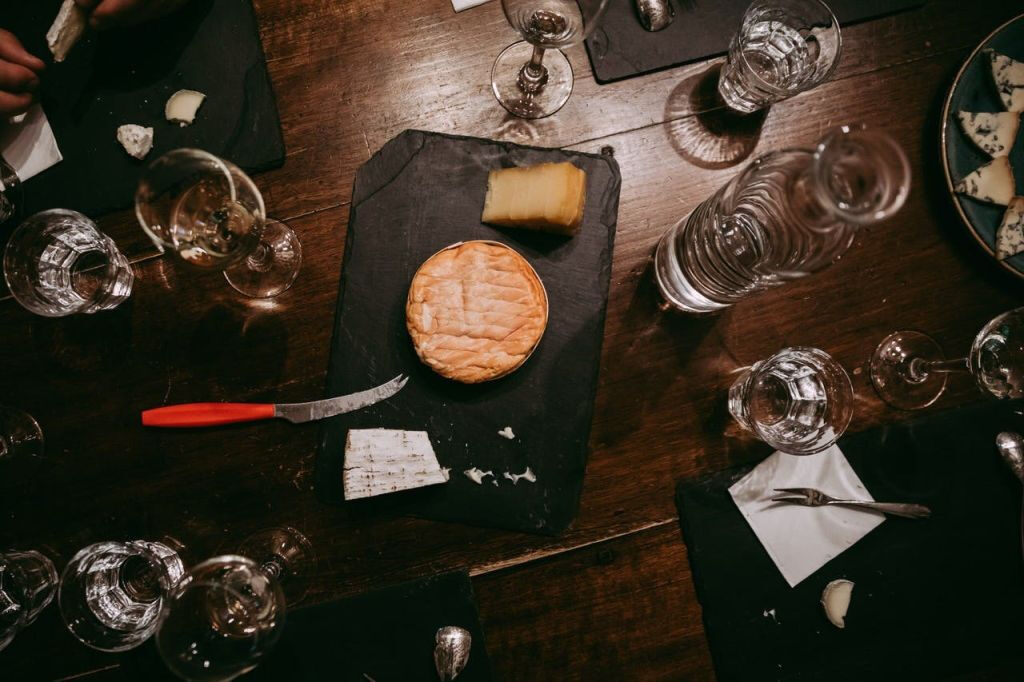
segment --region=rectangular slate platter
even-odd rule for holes
[[[922,502],[934,510],[931,519],[915,521],[889,517],[877,529],[794,588],[789,587],[730,498],[727,488],[750,467],[678,484],[677,503],[718,680],[937,680],[1002,665],[1024,664],[1024,564],[1021,545],[1021,486],[994,449],[995,434],[1006,429],[1024,432],[1019,406],[986,404],[846,437],[839,445],[876,500]],[[827,623],[819,603],[823,587],[831,580],[843,577],[856,583],[844,630]]]
[[[197,147],[232,161],[250,173],[282,165],[285,155],[277,108],[269,77],[251,0],[192,0],[181,10],[165,18],[133,28],[89,33],[62,64],[53,63],[44,36],[57,14],[62,0],[4,0],[0,5],[0,25],[15,32],[30,52],[49,62],[42,80],[41,100],[65,160],[24,184],[25,204],[23,215],[54,207],[74,209],[93,217],[131,206],[141,169],[164,152],[183,147]],[[165,120],[164,105],[171,94],[186,87],[209,95],[193,125],[182,128]],[[155,128],[154,148],[144,162],[130,158],[116,140],[116,128],[128,122]]]
[[[467,666],[458,677],[459,682],[486,682],[493,678],[469,576],[464,572],[452,572],[386,588],[347,599],[295,610],[288,613],[281,639],[267,659],[251,673],[240,679],[299,682],[366,682],[365,674],[377,682],[438,682],[433,660],[436,630],[445,626],[459,626],[469,631],[473,639]]]
[[[656,32],[646,31],[639,22],[634,0],[610,0],[606,14],[586,43],[596,80],[600,83],[607,83],[723,54],[728,51],[730,42],[752,0],[667,0],[675,10],[675,19],[668,27]],[[829,0],[828,4],[843,26],[923,5],[926,0]]]
[[[412,379],[397,396],[368,409],[326,420],[321,431],[315,476],[317,495],[326,502],[343,502],[342,476],[345,439],[350,428],[385,428],[427,431],[442,466],[452,468],[449,483],[345,505],[353,514],[391,512],[550,535],[564,531],[576,515],[583,480],[603,334],[620,188],[619,168],[611,157],[409,130],[387,143],[356,174],[327,381],[328,396],[365,389],[405,372]],[[424,260],[450,244],[475,239],[493,240],[509,245],[531,262],[547,289],[550,321],[538,348],[525,364],[510,375],[484,384],[464,385],[438,376],[418,360],[405,327],[405,306],[409,283]],[[574,238],[526,230],[504,230],[480,223],[490,169],[569,160],[588,174],[584,223]],[[473,483],[461,473],[474,466],[496,472],[500,485]],[[538,482],[513,484],[502,478],[503,472],[521,473],[530,466]],[[497,433],[510,425],[517,437],[509,441]]]

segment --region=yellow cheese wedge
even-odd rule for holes
[[[490,172],[486,197],[481,222],[503,226],[543,230],[571,236],[577,232],[583,218],[586,190],[586,173],[569,162],[541,164],[537,166],[496,170]]]

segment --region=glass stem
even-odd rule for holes
[[[246,260],[246,265],[251,269],[258,272],[267,272],[271,267],[274,260],[274,250],[268,243],[261,241],[253,252]]]
[[[548,79],[548,73],[542,62],[545,52],[545,48],[534,45],[530,61],[525,64],[520,71],[517,81],[520,89],[527,94],[536,94],[542,91]]]
[[[932,373],[956,373],[969,371],[968,358],[960,358],[951,360],[929,361],[919,358],[915,358],[911,360],[909,370],[910,378],[915,381],[922,381]]]
[[[281,557],[274,555],[260,566],[260,570],[268,576],[282,583],[287,575],[287,567],[284,561]]]

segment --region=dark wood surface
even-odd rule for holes
[[[219,276],[196,276],[154,256],[128,212],[99,220],[137,262],[137,286],[130,303],[109,314],[61,320],[34,318],[9,299],[0,301],[0,401],[24,408],[40,419],[49,441],[45,458],[0,464],[0,546],[47,547],[65,562],[80,546],[103,539],[175,537],[185,544],[186,562],[201,560],[265,526],[291,523],[311,536],[323,560],[310,599],[317,602],[459,566],[472,572],[494,668],[502,679],[712,679],[713,673],[673,502],[674,481],[759,457],[766,449],[743,439],[725,417],[723,399],[732,371],[791,343],[822,346],[851,370],[858,397],[852,431],[908,418],[879,402],[866,376],[866,361],[877,340],[898,327],[926,329],[952,353],[964,350],[985,320],[1020,303],[1024,288],[985,257],[962,228],[942,185],[938,152],[938,113],[955,71],[974,45],[1017,10],[1014,3],[934,0],[919,10],[854,26],[845,31],[843,61],[831,82],[774,107],[762,121],[739,126],[714,108],[707,91],[717,60],[603,86],[595,85],[582,47],[568,51],[578,79],[571,101],[556,116],[534,123],[510,119],[490,95],[489,74],[494,56],[516,37],[496,1],[456,15],[447,0],[255,1],[289,153],[284,168],[256,177],[273,216],[288,220],[304,242],[306,262],[294,288],[271,303],[242,300]],[[557,540],[408,518],[357,518],[317,502],[310,488],[317,426],[276,423],[189,433],[148,431],[137,424],[141,408],[201,400],[299,401],[322,396],[353,173],[382,143],[409,127],[592,151],[611,146],[622,169],[623,187],[591,451],[578,520]],[[690,318],[659,312],[647,262],[659,235],[732,175],[745,158],[782,146],[810,145],[831,125],[853,120],[887,128],[906,146],[911,159],[915,185],[906,207],[893,219],[863,231],[845,258],[821,274],[751,299],[714,318]],[[126,662],[147,652],[103,656],[72,642],[52,607],[0,655],[0,679],[131,679]],[[969,377],[957,376],[937,409],[982,400]]]

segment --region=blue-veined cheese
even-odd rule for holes
[[[1015,112],[1024,111],[1024,63],[992,50],[988,50],[994,82],[1005,107],[1008,111]]]
[[[1010,201],[1001,224],[996,233],[996,255],[999,260],[1004,260],[1024,251],[1024,197],[1017,196]]]
[[[1008,156],[1014,144],[1019,126],[1020,114],[1013,112],[985,113],[974,113],[963,111],[958,111],[957,116],[964,132],[980,149],[993,157],[1002,156]]]
[[[1007,157],[996,157],[990,162],[982,166],[963,178],[956,186],[956,191],[981,201],[1006,206],[1016,193],[1012,169]]]

